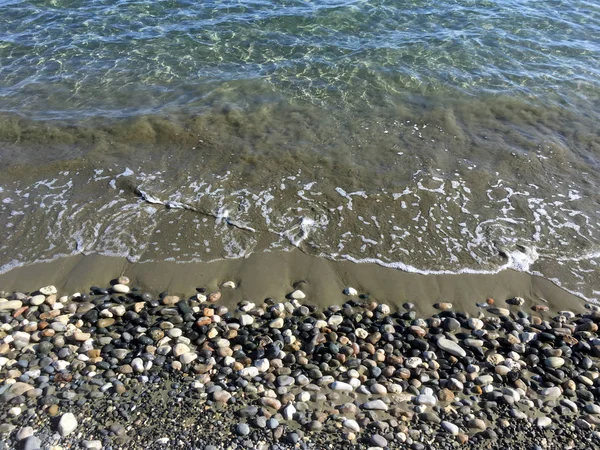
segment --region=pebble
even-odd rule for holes
[[[306,298],[306,296],[304,292],[300,290],[295,290],[288,296],[291,298],[297,300],[301,300]]]
[[[66,413],[61,416],[58,425],[58,431],[62,437],[67,436],[77,429],[78,423],[73,413]]]
[[[383,401],[378,399],[379,400],[372,400],[365,403],[361,406],[362,409],[369,410],[374,410],[387,411],[388,409],[388,405],[384,402]]]
[[[443,430],[453,435],[458,435],[460,430],[458,426],[450,422],[446,421],[441,421],[441,426]]]
[[[351,287],[346,287],[343,292],[345,295],[354,297],[358,296],[358,292],[355,288]]]
[[[244,423],[238,423],[236,427],[236,433],[241,436],[246,436],[250,434],[250,428],[248,424]]]
[[[463,357],[466,356],[466,351],[457,343],[448,339],[444,338],[439,338],[436,342],[439,348],[455,356]]]
[[[130,288],[127,285],[123,284],[116,284],[112,286],[113,291],[117,293],[119,293],[126,294],[130,292]]]

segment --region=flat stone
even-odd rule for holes
[[[466,352],[460,345],[455,342],[445,338],[441,338],[437,340],[437,346],[443,350],[455,356],[462,357],[466,356]]]
[[[52,285],[48,285],[39,289],[39,292],[45,296],[54,295],[58,292],[56,287]]]
[[[300,290],[295,290],[288,296],[292,298],[292,299],[301,300],[305,298],[306,298],[306,296],[304,292]]]
[[[130,292],[130,288],[126,285],[122,284],[116,284],[112,286],[112,288],[114,292],[126,294]]]
[[[85,440],[83,441],[82,442],[82,447],[87,450],[102,450],[102,441],[98,440]]]
[[[351,392],[355,390],[354,389],[350,384],[343,382],[338,381],[334,381],[334,382],[330,384],[330,388],[335,391]]]
[[[0,302],[0,311],[9,311],[16,310],[22,307],[22,302],[18,300],[9,300],[11,301]]]
[[[362,404],[361,408],[367,410],[374,410],[387,411],[388,409],[388,405],[384,402],[382,400],[378,399],[379,400],[372,400]]]

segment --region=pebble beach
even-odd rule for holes
[[[600,309],[591,303],[573,311],[555,309],[526,297],[462,299],[471,313],[448,302],[430,302],[432,314],[424,314],[410,301],[394,307],[348,285],[339,293],[342,301],[326,307],[305,293],[311,290],[306,280],[291,280],[291,290],[279,298],[245,299],[233,305],[224,301],[240,288],[235,281],[223,280],[215,290],[199,286],[187,295],[153,292],[136,287],[125,275],[76,293],[61,292],[53,285],[0,294],[0,448],[43,449],[143,449],[147,448],[216,449],[358,448],[383,449],[588,449],[600,447],[600,387],[598,326]]]

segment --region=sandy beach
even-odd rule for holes
[[[305,281],[307,298],[314,304],[324,307],[342,304],[345,300],[342,290],[347,286],[353,286],[374,300],[399,308],[404,302],[413,302],[421,314],[433,313],[432,305],[437,302],[451,302],[464,311],[472,313],[477,310],[476,303],[483,302],[490,297],[501,301],[520,295],[530,303],[545,303],[554,311],[566,309],[581,311],[584,305],[583,300],[563,290],[546,279],[513,270],[507,270],[491,275],[465,274],[431,275],[413,274],[372,264],[357,264],[350,262],[339,262],[307,255],[298,250],[287,252],[272,252],[253,254],[243,259],[222,260],[206,263],[183,263],[167,262],[134,264],[124,259],[93,255],[62,258],[49,263],[40,263],[14,269],[0,276],[0,291],[30,290],[33,282],[37,285],[55,285],[62,292],[84,292],[92,285],[126,274],[134,285],[157,293],[166,290],[175,295],[188,296],[194,293],[197,286],[215,291],[223,281],[234,280],[239,289],[225,292],[222,301],[231,306],[242,300],[261,301],[269,297],[282,298],[292,290],[294,283]]]

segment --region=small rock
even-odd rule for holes
[[[116,284],[112,286],[113,291],[117,293],[121,293],[126,294],[130,292],[130,288],[126,285],[122,284]]]
[[[358,296],[358,292],[355,288],[351,287],[346,287],[343,292],[345,295],[350,296]]]
[[[439,338],[437,342],[438,347],[447,352],[455,356],[463,357],[466,356],[466,351],[455,342],[445,338]]]
[[[74,414],[70,413],[66,413],[62,415],[58,424],[58,431],[62,437],[68,436],[70,434],[76,429],[78,424]]]

